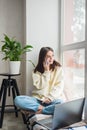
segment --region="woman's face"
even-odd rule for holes
[[[54,58],[54,52],[52,51],[48,51],[45,58],[45,62],[48,62],[48,64],[53,64]]]

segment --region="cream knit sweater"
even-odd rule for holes
[[[47,97],[52,100],[56,99],[60,99],[60,97],[63,91],[64,85],[63,76],[63,72],[62,67],[58,67],[53,71],[46,71],[42,74],[39,72],[35,72],[37,73],[32,72],[32,76],[33,80],[34,90],[32,92],[32,96],[33,96],[41,100],[45,98],[43,97]]]

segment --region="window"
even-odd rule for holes
[[[85,39],[85,0],[64,0],[64,43],[65,45],[74,43],[84,41]]]
[[[86,58],[87,52],[86,47],[87,45],[85,36],[86,28],[86,0],[62,0],[61,5],[62,3],[61,24],[61,48],[63,63],[64,70],[65,76],[65,89],[64,89],[66,100],[68,100],[77,99],[85,96],[85,87],[87,79],[85,78],[86,76],[86,64],[87,60]]]
[[[63,63],[65,75],[65,90],[66,98],[69,100],[78,98],[83,97],[84,97],[84,83],[85,77],[84,73],[85,67],[85,60],[84,56],[85,58],[85,53],[84,49],[75,49],[77,50],[64,51],[63,54]]]

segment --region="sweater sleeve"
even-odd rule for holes
[[[47,86],[48,86],[50,78],[50,71],[46,71],[42,74],[38,72],[34,73],[35,72],[32,72],[33,84],[36,88],[36,89],[40,90],[38,89],[42,89]]]
[[[60,98],[61,95],[63,91],[64,86],[63,73],[63,69],[61,67],[58,71],[57,69],[57,73],[56,71],[57,75],[56,80],[54,86],[52,87],[48,96],[48,98],[52,100]]]

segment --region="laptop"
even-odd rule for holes
[[[48,120],[48,119],[44,121],[46,122],[40,121],[37,122],[37,123],[43,126],[48,130],[56,130],[61,128],[66,127],[77,122],[81,121],[82,119],[83,110],[85,98],[80,98],[82,99],[79,99],[71,101],[61,104],[59,104],[55,105],[54,115],[53,118]]]

